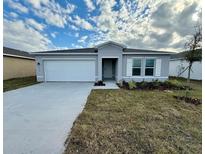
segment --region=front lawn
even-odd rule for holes
[[[129,90],[121,89],[119,90],[93,90],[88,98],[86,105],[84,109],[75,122],[66,142],[66,147],[65,154],[76,153],[146,153],[201,153],[202,144],[201,111],[201,105],[195,105],[186,103],[183,101],[176,100],[172,95],[183,95],[185,91],[173,90],[175,91],[161,91],[155,90],[151,91],[139,90]],[[193,89],[191,92],[192,97],[201,98],[201,82],[192,82]]]
[[[39,83],[36,81],[36,77],[34,76],[29,77],[17,78],[6,80],[3,81],[3,90],[4,92],[7,91],[16,89],[28,86]]]

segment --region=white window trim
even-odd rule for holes
[[[141,70],[140,75],[133,75],[133,73],[131,77],[145,77],[149,78],[152,77],[156,77],[155,73],[156,67],[156,61],[157,57],[149,56],[150,57],[146,57],[142,56],[144,57],[133,57],[131,58],[133,62],[134,59],[141,59]],[[154,67],[146,67],[146,60],[149,59],[154,59]],[[147,68],[153,68],[153,75],[151,76],[145,75],[145,69]],[[138,67],[133,67],[132,65],[132,69],[135,68],[140,68]],[[144,74],[143,72],[144,70]]]
[[[139,57],[136,58],[132,58],[132,62],[133,60],[132,65],[132,75],[133,77],[137,77],[142,76],[142,64],[143,58]],[[141,62],[141,66],[139,67],[135,67],[133,66],[134,62],[135,59],[142,61]],[[133,75],[133,68],[140,68],[140,75]]]
[[[145,65],[144,70],[145,70],[144,73],[145,73],[144,76],[149,77],[155,77],[156,61],[156,58],[152,57],[146,57],[144,63],[145,63],[144,67]],[[146,60],[149,59],[153,59],[154,61],[154,66],[152,67],[146,67]],[[146,68],[153,68],[153,75],[146,75]]]

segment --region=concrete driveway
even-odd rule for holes
[[[4,154],[61,154],[64,150],[64,143],[75,119],[82,110],[86,102],[88,96],[93,86],[93,83],[75,83],[63,82],[59,83],[58,82],[54,83],[43,83],[19,89],[3,93],[4,99]]]

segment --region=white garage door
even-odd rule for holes
[[[93,60],[50,60],[48,61],[44,61],[44,65],[45,81],[95,81],[95,61]]]

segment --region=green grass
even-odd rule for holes
[[[173,95],[178,95],[180,91],[148,91],[126,90],[121,89],[119,90],[93,90],[88,98],[86,105],[84,109],[75,122],[66,142],[66,147],[65,154],[76,153],[146,153],[201,153],[202,144],[201,111],[201,105],[197,105],[197,106],[173,99]],[[191,85],[194,89],[192,91],[192,97],[201,98],[201,86],[200,82],[192,82]],[[180,94],[185,93],[183,90]],[[184,81],[179,81],[184,83]]]
[[[39,83],[36,81],[36,77],[34,76],[30,77],[16,78],[13,79],[5,80],[3,82],[3,90],[4,92],[7,91],[16,89],[28,86]]]

